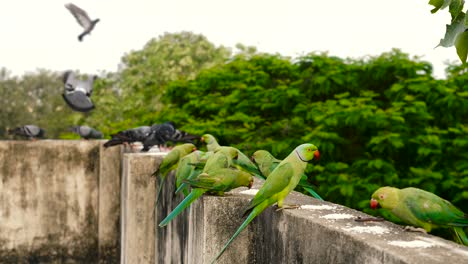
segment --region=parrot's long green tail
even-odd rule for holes
[[[314,197],[319,200],[322,200],[323,202],[323,198],[312,189],[308,187],[302,186],[304,189],[305,190],[308,192]]]
[[[206,189],[192,189],[191,193],[168,215],[165,219],[160,222],[159,226],[161,227],[165,226],[174,218],[178,215],[194,201],[207,191]]]
[[[158,190],[156,198],[156,202],[155,203],[157,204],[159,200],[161,194],[162,188],[163,185],[165,180],[166,176],[162,176],[162,174],[160,177],[161,179],[159,183]]]
[[[179,186],[175,192],[175,194],[177,194],[182,191],[185,190],[187,190],[189,185],[187,184],[189,183],[185,183],[185,182],[183,183]],[[186,196],[185,192],[184,193]]]
[[[218,260],[230,244],[247,226],[253,219],[266,209],[269,205],[267,201],[264,201],[264,202],[256,206],[247,217],[246,219],[241,225],[230,239],[224,246],[220,252],[218,254],[213,260],[211,263],[212,264]]]
[[[185,190],[184,193],[185,196],[187,196],[189,189],[189,184],[186,182],[182,182],[178,188],[176,189],[175,194],[177,194],[183,190]],[[185,179],[183,180],[190,180],[195,178],[202,172],[199,170],[193,170],[189,176]]]
[[[468,238],[466,234],[463,229],[463,227],[453,227],[454,235],[457,242],[466,246],[468,246]]]

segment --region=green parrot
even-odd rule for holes
[[[160,179],[158,191],[156,199],[156,203],[158,202],[161,192],[163,184],[168,173],[173,170],[177,168],[180,159],[192,152],[196,150],[195,144],[189,143],[184,143],[186,144],[179,145],[173,148],[163,159],[158,170],[153,173],[153,176],[159,175]]]
[[[238,153],[238,158],[234,161],[234,165],[239,169],[252,174],[261,179],[265,179],[266,178],[258,169],[255,165],[243,152],[238,149],[236,149]],[[201,137],[201,141],[206,143],[208,151],[215,151],[213,152],[222,151],[226,148],[232,148],[234,147],[224,146],[220,146],[216,139],[213,135],[209,134],[205,134]]]
[[[175,176],[176,176],[176,185],[177,189],[176,194],[183,190],[184,196],[188,195],[188,185],[182,181],[193,178],[201,173],[203,168],[199,168],[195,165],[201,162],[205,162],[209,156],[213,154],[213,152],[205,152],[197,150],[183,157],[179,162]],[[181,185],[185,185],[182,188]]]
[[[253,176],[250,174],[236,169],[228,168],[219,168],[208,172],[204,172],[194,179],[186,181],[193,187],[191,193],[158,225],[161,227],[166,226],[170,221],[178,215],[194,201],[206,192],[213,192],[218,195],[222,195],[226,192],[231,190],[243,186],[251,188],[253,184]]]
[[[189,175],[187,179],[193,179],[203,172],[207,173],[213,171],[223,168],[227,168],[232,167],[233,159],[236,159],[238,154],[235,148],[227,148],[222,151],[217,151],[219,152],[214,153],[210,151],[205,154],[206,158],[207,158],[206,162],[202,160],[197,163],[191,163],[196,168],[193,173]],[[187,189],[189,188],[189,182],[183,182],[180,187],[176,191],[176,193],[180,192],[182,188]]]
[[[207,146],[207,150],[210,151],[216,151],[220,146],[217,141],[215,137],[213,135],[209,134],[203,134],[201,138],[201,142],[205,142]]]
[[[233,164],[233,160],[238,158],[238,153],[236,149],[228,147],[219,147],[217,152],[215,154],[211,151],[205,152],[210,154],[206,161],[202,160],[196,163],[190,163],[197,168],[202,168],[202,171],[198,170],[193,171],[195,172],[189,176],[188,179],[192,179],[199,175],[202,172],[208,172],[222,168],[234,167]],[[181,186],[176,191],[176,193],[180,192],[181,188],[187,189],[190,185],[186,182],[183,182]]]
[[[251,221],[268,207],[277,202],[278,208],[291,208],[283,203],[287,196],[298,184],[306,168],[308,162],[319,158],[319,151],[315,145],[306,143],[295,148],[271,173],[250,203],[244,213],[244,215],[249,214],[245,220],[215,258],[212,263],[213,263],[219,258],[229,245]]]
[[[238,153],[236,149],[234,148],[223,148],[219,151],[215,152],[212,156],[208,158],[203,168],[203,172],[209,172],[217,170],[222,168],[226,168],[233,167],[233,160],[238,158]]]
[[[405,223],[414,226],[423,228],[426,232],[430,232],[434,228],[442,227],[451,229],[454,234],[456,241],[461,244],[468,245],[468,238],[462,228],[468,226],[468,215],[457,208],[448,201],[432,193],[416,188],[411,187],[402,189],[391,187],[382,187],[374,192],[370,201],[371,208],[375,209],[379,206],[389,211]]]
[[[272,154],[265,150],[258,150],[252,154],[252,159],[257,166],[261,173],[263,175],[266,177],[280,164],[281,160],[275,158]],[[307,175],[303,174],[300,181],[298,185],[308,192],[314,197],[320,200],[324,200],[313,190],[313,186],[307,182]]]

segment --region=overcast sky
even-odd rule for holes
[[[77,37],[81,32],[80,27],[64,5],[71,1],[53,0],[44,1],[34,0],[15,0],[5,2],[0,10],[0,65],[12,71],[13,75],[20,75],[27,71],[35,71],[38,67],[59,71],[75,69],[83,73],[96,73],[102,70],[116,72],[121,56],[130,51],[141,49],[147,41],[166,32],[190,31],[203,34],[213,43],[233,48],[236,43],[255,46],[262,52],[278,53],[292,57],[314,51],[327,51],[332,55],[357,58],[367,55],[376,55],[394,48],[399,48],[412,55],[417,55],[434,64],[436,77],[444,77],[445,61],[459,61],[454,48],[434,48],[444,35],[446,25],[451,19],[446,9],[431,15],[428,0],[336,0],[332,1],[316,0],[132,0],[76,0],[72,2],[85,10],[91,18],[101,18],[91,36],[86,36],[83,42],[78,42]]]

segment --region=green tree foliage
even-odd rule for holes
[[[118,74],[115,84],[120,91],[122,100],[115,110],[121,112],[124,119],[121,125],[137,125],[146,124],[162,107],[160,99],[165,92],[165,88],[168,82],[182,79],[193,79],[203,69],[222,63],[228,59],[230,55],[230,50],[222,46],[217,47],[206,39],[203,35],[195,34],[191,32],[181,32],[179,33],[167,33],[157,38],[151,39],[141,50],[133,51],[125,55],[122,59],[122,69]],[[134,117],[136,116],[141,117],[138,122]]]
[[[316,144],[322,152],[322,159],[308,172],[311,183],[319,185],[318,192],[328,200],[363,210],[367,210],[370,194],[380,186],[389,185],[400,187],[415,186],[435,193],[451,201],[467,212],[468,208],[468,102],[467,71],[462,67],[453,67],[447,80],[436,80],[431,76],[432,68],[429,63],[414,59],[396,49],[380,56],[354,60],[313,53],[292,61],[279,55],[263,54],[248,56],[236,56],[228,63],[204,70],[193,80],[180,80],[169,83],[163,99],[166,106],[161,115],[178,123],[185,124],[183,128],[196,133],[211,133],[218,137],[222,144],[234,145],[250,154],[257,149],[267,149],[279,158],[283,158],[298,144],[309,142]]]
[[[61,79],[61,73],[53,72],[41,69],[36,72],[28,73],[20,77],[10,76],[7,70],[3,68],[0,72],[0,102],[2,109],[0,112],[0,127],[5,131],[14,127],[29,124],[35,124],[46,129],[46,138],[57,138],[72,124],[68,122],[73,113],[64,102],[62,97],[63,83]],[[12,138],[4,133],[2,138]]]
[[[466,63],[468,52],[468,18],[467,11],[463,12],[464,0],[430,0],[429,4],[435,7],[430,12],[435,13],[440,10],[449,7],[449,12],[451,15],[451,23],[446,25],[446,32],[444,38],[440,40],[439,46],[448,47],[455,46],[458,55],[462,63]]]

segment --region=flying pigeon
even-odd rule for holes
[[[66,71],[63,76],[64,88],[64,92],[62,95],[65,101],[73,110],[83,112],[87,112],[95,108],[93,103],[90,98],[93,88],[93,84],[97,76],[89,76],[88,80],[84,81],[77,79],[75,75],[72,71]]]
[[[123,144],[130,144],[136,142],[144,142],[148,137],[151,133],[151,127],[149,126],[142,126],[138,127],[126,130],[120,131],[115,134],[111,135],[112,138],[105,143],[104,142],[104,147],[109,147],[118,145]]]
[[[19,127],[13,128],[15,129],[8,130],[9,134],[23,136],[23,137],[27,137],[32,140],[36,140],[36,138],[43,137],[44,137],[45,133],[45,130],[35,125],[24,125],[26,126]]]
[[[91,20],[86,12],[77,6],[71,3],[69,3],[64,6],[72,13],[72,14],[80,25],[84,28],[84,30],[78,37],[78,41],[82,41],[84,36],[91,33],[91,32],[94,28],[96,24],[96,23],[100,21],[100,19]]]
[[[98,139],[103,138],[103,133],[93,128],[86,126],[74,126],[70,128],[71,131],[79,135],[80,135],[81,138],[88,139]]]

